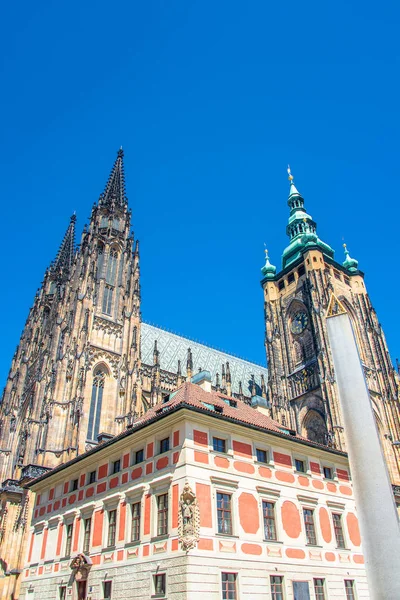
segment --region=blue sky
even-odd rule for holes
[[[281,253],[287,242],[285,228],[288,214],[286,165],[289,161],[308,210],[317,222],[319,236],[335,248],[337,260],[341,260],[343,238],[365,274],[367,287],[385,330],[393,359],[400,354],[398,308],[398,249],[397,198],[400,133],[398,103],[399,88],[398,3],[346,2],[185,1],[47,2],[6,3],[2,12],[1,59],[1,146],[3,247],[1,304],[3,328],[0,355],[0,384],[4,381],[33,297],[48,264],[53,258],[73,210],[77,211],[79,232],[106,181],[119,146],[124,146],[127,189],[136,237],[140,238],[144,319],[257,362],[265,363],[262,291],[259,283],[265,241],[273,263],[279,266]]]

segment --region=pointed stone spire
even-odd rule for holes
[[[226,381],[225,366],[226,365],[222,364],[222,374],[221,389],[223,393],[226,393]]]
[[[243,389],[242,382],[243,381],[239,381],[239,397],[242,401],[244,398]]]
[[[154,341],[153,358],[153,365],[159,366],[159,353],[157,345],[157,340]]]
[[[178,360],[177,375],[177,387],[179,387],[182,385],[183,381],[181,366],[181,360]]]
[[[99,200],[99,206],[108,207],[115,207],[124,208],[127,204],[127,199],[125,195],[125,179],[124,181],[123,151],[121,147],[118,153],[104,191]]]
[[[221,387],[220,389],[220,376],[218,372],[216,374],[216,391],[220,391]]]
[[[193,374],[193,361],[191,348],[189,347],[187,351],[187,364],[186,368],[187,374],[187,379],[189,382]]]
[[[320,240],[316,232],[317,228],[316,222],[312,218],[306,211],[304,207],[304,200],[294,184],[294,179],[289,165],[287,171],[290,184],[288,203],[290,209],[290,213],[286,232],[290,239],[290,244],[284,251],[282,257],[282,267],[285,268],[298,259],[306,248],[316,246],[326,255],[330,258],[334,258],[334,251],[327,244]]]
[[[65,282],[69,277],[74,258],[75,250],[75,230],[76,216],[74,212],[70,219],[70,222],[60,246],[56,258],[50,268],[50,273],[52,277]]]
[[[251,395],[252,397],[257,395],[257,390],[256,388],[255,377],[253,373],[251,376]]]
[[[349,251],[348,251],[346,243],[343,244],[343,245],[345,256],[345,260],[342,264],[348,271],[353,272],[357,272],[358,270],[358,261],[355,259],[351,258]]]

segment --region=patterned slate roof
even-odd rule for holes
[[[149,324],[142,322],[141,333],[141,341],[142,363],[149,365],[153,365],[153,357],[154,343],[157,339],[157,347],[160,354],[160,368],[176,374],[179,359],[181,363],[182,375],[186,375],[187,350],[191,347],[193,362],[193,375],[200,370],[210,370],[213,384],[215,385],[217,372],[221,376],[222,365],[229,361],[232,383],[232,393],[239,393],[239,381],[242,381],[243,393],[250,397],[251,375],[254,375],[258,394],[261,394],[261,375],[264,375],[265,382],[267,382],[267,368],[234,356],[209,347],[205,345],[167,331]]]

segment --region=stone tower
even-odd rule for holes
[[[19,478],[22,466],[32,464],[53,467],[75,456],[97,441],[98,434],[103,431],[112,434],[118,433],[141,411],[140,370],[140,291],[138,242],[133,250],[130,213],[125,192],[122,151],[120,149],[103,194],[93,207],[89,226],[84,228],[80,246],[75,250],[75,215],[71,220],[55,260],[46,271],[43,283],[36,296],[12,362],[1,405],[0,461],[2,479]]]
[[[304,208],[304,199],[296,188],[289,168],[290,188],[288,202],[290,213],[286,231],[291,241],[282,254],[282,269],[278,272],[270,262],[267,251],[262,282],[264,293],[266,335],[265,339],[269,376],[269,395],[272,417],[313,441],[330,444],[340,449],[345,449],[343,425],[330,349],[328,345],[325,318],[329,299],[332,291],[346,308],[352,321],[381,440],[392,480],[396,484],[400,483],[398,444],[400,437],[399,385],[389,354],[384,334],[366,289],[363,274],[345,246],[345,260],[341,264],[335,261],[333,249],[318,237],[316,223]]]

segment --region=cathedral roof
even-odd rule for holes
[[[252,374],[255,378],[257,393],[261,393],[260,385],[261,375],[267,380],[268,373],[267,368],[186,338],[149,324],[142,322],[141,331],[141,344],[142,362],[149,365],[153,363],[154,342],[157,341],[157,347],[160,354],[160,368],[173,373],[177,373],[178,360],[181,360],[182,375],[186,376],[186,363],[187,349],[191,348],[193,363],[193,374],[202,369],[210,371],[213,383],[215,386],[217,373],[221,374],[222,366],[229,362],[233,393],[239,393],[239,382],[242,382],[244,396],[251,396]]]

